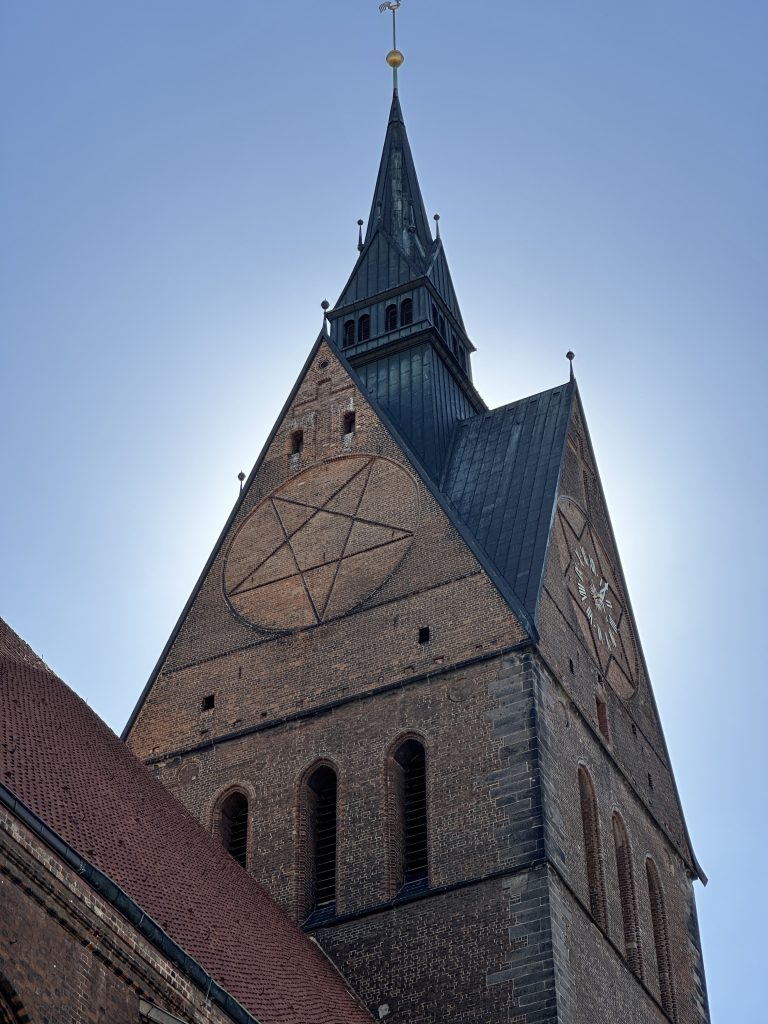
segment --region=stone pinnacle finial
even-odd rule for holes
[[[238,478],[240,485],[240,492],[242,492],[244,484],[246,477],[245,473],[241,470],[238,474]]]
[[[436,239],[440,239],[441,235],[440,234],[440,214],[436,213],[434,215],[434,219],[436,226]]]
[[[361,218],[357,222],[359,229],[359,235],[357,248],[359,253],[363,251],[364,245],[363,240],[362,229],[364,222]]]
[[[575,377],[573,367],[573,361],[575,358],[574,352],[569,350],[566,354],[566,358],[569,360],[570,368],[570,381],[574,381]]]

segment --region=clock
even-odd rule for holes
[[[576,580],[576,586],[584,613],[593,631],[596,631],[599,643],[603,645],[610,651],[618,648],[618,636],[619,628],[613,614],[614,604],[611,594],[609,582],[605,580],[594,558],[587,550],[584,544],[580,544],[576,547],[573,568]]]
[[[601,541],[598,532],[577,501],[562,495],[558,503],[560,534],[561,565],[573,612],[588,649],[613,689],[626,701],[636,692],[639,667],[639,654],[627,602],[624,597],[616,564]]]

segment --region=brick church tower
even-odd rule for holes
[[[709,1017],[692,882],[703,878],[688,837],[575,380],[490,411],[472,384],[472,352],[440,237],[431,231],[395,89],[372,207],[355,268],[326,322],[125,730],[125,739],[163,782],[321,945],[378,1018],[404,1024],[420,1021],[496,1024],[703,1024]]]

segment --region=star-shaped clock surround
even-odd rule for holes
[[[408,551],[419,522],[419,497],[415,481],[400,464],[379,456],[347,456],[309,467],[270,493],[245,520],[231,543],[224,564],[224,593],[232,609],[250,624],[273,630],[288,630],[313,626],[340,616],[361,604],[383,585]]]
[[[581,631],[593,656],[610,684],[623,699],[628,700],[636,693],[639,662],[638,650],[626,601],[623,597],[617,572],[586,513],[574,499],[562,495],[558,503],[558,514],[564,542],[561,558],[566,584]]]

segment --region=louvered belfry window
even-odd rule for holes
[[[312,850],[313,902],[312,911],[331,907],[336,901],[337,833],[337,782],[336,773],[329,766],[321,766],[313,773],[308,784]]]
[[[662,1006],[667,1014],[673,1021],[677,1021],[676,1001],[673,983],[673,976],[664,898],[657,868],[652,861],[646,860],[647,880],[650,904],[660,992]]]
[[[590,908],[595,921],[603,931],[607,931],[607,917],[603,863],[600,838],[597,804],[593,784],[585,768],[579,767],[578,778],[582,821],[589,892]]]
[[[248,799],[240,792],[231,795],[223,802],[221,810],[220,835],[224,846],[230,854],[242,867],[246,867],[247,863],[248,828]]]
[[[408,739],[398,749],[394,756],[396,776],[393,780],[397,806],[395,813],[397,820],[393,822],[397,857],[401,863],[395,866],[397,879],[396,886],[398,890],[416,883],[426,883],[428,879],[428,836],[426,762],[424,747],[416,739]]]
[[[613,831],[620,900],[621,904],[626,956],[627,962],[633,973],[642,980],[644,976],[639,934],[631,851],[625,826],[619,815],[614,813],[613,822]]]

